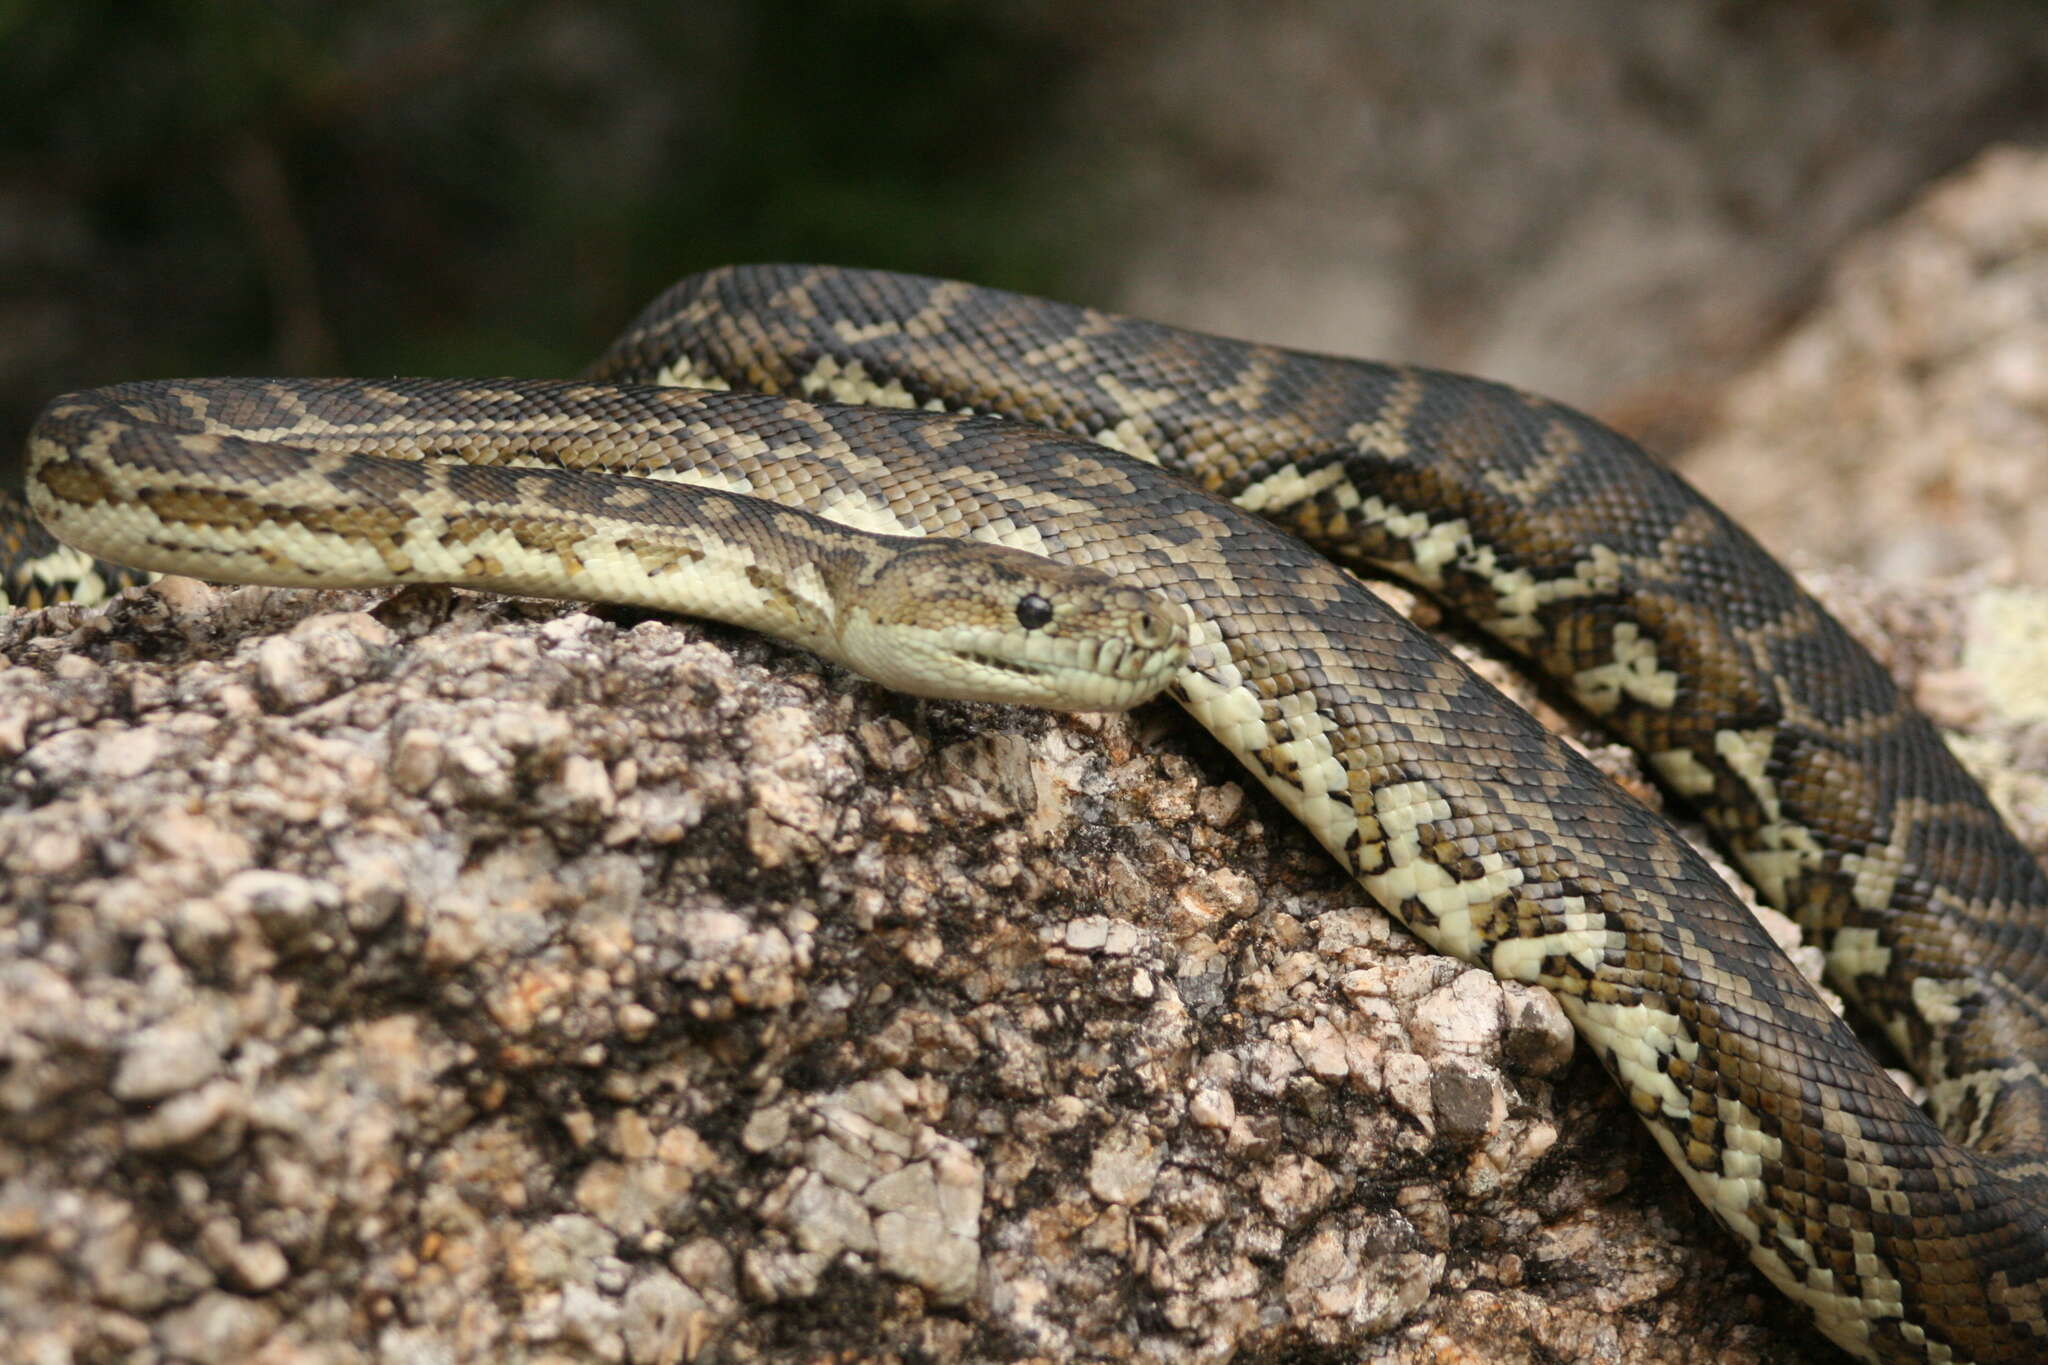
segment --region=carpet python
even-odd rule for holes
[[[211,381],[121,386],[56,400],[31,435],[30,495],[44,522],[85,549],[145,567],[179,568],[195,548],[227,552],[245,576],[308,583],[306,563],[342,543],[370,582],[379,571],[582,597],[591,544],[564,531],[562,500],[590,498],[604,516],[647,505],[652,479],[771,501],[868,533],[990,541],[1104,573],[1186,609],[1187,657],[1170,689],[1382,904],[1433,946],[1509,978],[1550,988],[1695,1194],[1831,1339],[1861,1359],[1993,1365],[2048,1360],[2048,879],[1880,668],[1737,527],[1623,437],[1548,401],[1470,377],[1258,347],[959,283],[825,267],[738,267],[689,278],[655,301],[581,381]],[[1800,919],[1842,993],[1877,1021],[1929,1087],[1929,1111],[1910,1103],[1683,839],[1365,590],[1347,569],[1396,574],[1436,596],[1521,654],[1631,743],[1729,848],[1764,897]],[[679,569],[672,553],[605,552],[627,597]],[[628,476],[610,492],[550,482],[556,472]],[[430,485],[470,501],[423,510],[409,492]]]

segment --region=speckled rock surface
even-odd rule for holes
[[[781,1360],[813,1358],[1263,1360],[1314,1349],[1369,1360],[1786,1362],[1827,1357],[1691,1205],[1589,1060],[1573,1057],[1555,1002],[1418,950],[1169,707],[1106,720],[907,701],[761,641],[677,622],[432,592],[379,596],[208,588],[174,579],[95,614],[66,608],[0,623],[0,1355],[21,1360]],[[2006,787],[2038,830],[2047,726],[2005,722],[1960,670],[1962,604],[1836,585],[1856,622],[1903,642],[1892,660],[1977,733],[1978,757],[2022,756]]]
[[[4,938],[0,938],[0,1315],[21,1358],[350,1358],[775,1359],[849,1346],[951,1359],[1090,1353],[1204,1358],[1437,1327],[1431,1296],[1528,1278],[1493,1252],[1595,1217],[1560,1159],[1555,1014],[1521,999],[1522,1066],[1503,1056],[1509,1002],[1489,979],[1414,952],[1229,778],[1221,760],[1157,713],[1111,723],[908,703],[757,643],[731,654],[692,627],[416,592],[392,600],[172,584],[93,615],[67,609],[2,624]],[[1637,1292],[1652,1300],[1683,1273],[1658,1261]]]

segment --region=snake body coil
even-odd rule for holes
[[[1869,1360],[1998,1363],[2048,1359],[2048,1104],[2039,1069],[2048,1052],[2048,881],[1880,669],[1739,530],[1623,439],[1570,411],[1470,378],[1246,346],[964,285],[865,272],[771,267],[711,272],[665,294],[600,362],[589,384],[249,381],[136,386],[54,403],[32,440],[31,494],[51,529],[93,551],[143,565],[167,541],[275,559],[292,583],[332,544],[390,544],[340,456],[507,465],[460,476],[511,490],[530,464],[646,476],[764,498],[871,532],[993,541],[1096,569],[1185,605],[1193,626],[1176,694],[1382,903],[1433,945],[1511,978],[1551,987],[1693,1190],[1834,1340]],[[1318,554],[1190,486],[1190,481],[1277,522],[1349,565],[1395,571],[1444,598],[1559,680],[1638,747],[1730,846],[1765,896],[1803,919],[1843,992],[1877,1018],[1929,1083],[1934,1120],[1907,1101],[1682,840]],[[574,547],[542,533],[553,521],[480,499],[468,510],[569,595]],[[303,518],[239,452],[269,441],[310,449],[325,511]],[[164,423],[181,455],[146,466],[130,425]],[[467,541],[449,577],[490,584],[492,558]],[[561,496],[536,483],[520,495],[535,512]],[[799,395],[882,407],[813,406]]]

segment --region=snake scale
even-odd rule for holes
[[[1882,670],[1741,531],[1627,440],[1568,408],[1472,377],[1253,346],[959,283],[826,267],[739,267],[689,278],[655,301],[581,381],[190,381],[120,386],[54,401],[31,438],[31,500],[60,538],[142,567],[179,567],[172,545],[228,547],[246,575],[300,583],[310,548],[344,545],[394,572],[492,585],[516,558],[570,596],[581,564],[550,469],[674,480],[722,495],[757,495],[862,531],[988,540],[1108,574],[1187,609],[1187,661],[1171,690],[1385,906],[1435,948],[1552,991],[1694,1192],[1833,1341],[1866,1360],[1994,1364],[2048,1360],[2048,879]],[[1701,813],[1767,899],[1801,920],[1841,992],[1878,1022],[1930,1088],[1929,1114],[1908,1101],[1681,838],[1363,589],[1346,568],[1407,578],[1520,653],[1643,753],[1666,784]],[[433,525],[454,553],[423,569],[420,522],[371,486],[467,488],[469,512]],[[642,553],[637,572],[657,578],[674,564]],[[614,510],[644,493],[591,494]]]

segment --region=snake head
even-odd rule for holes
[[[1020,550],[972,542],[904,541],[870,573],[840,624],[840,653],[854,669],[891,688],[921,696],[1030,705],[1073,711],[1122,711],[1152,698],[1181,672],[1188,652],[1188,615],[1181,605],[1152,592],[1122,584],[1097,570],[1062,564]]]

